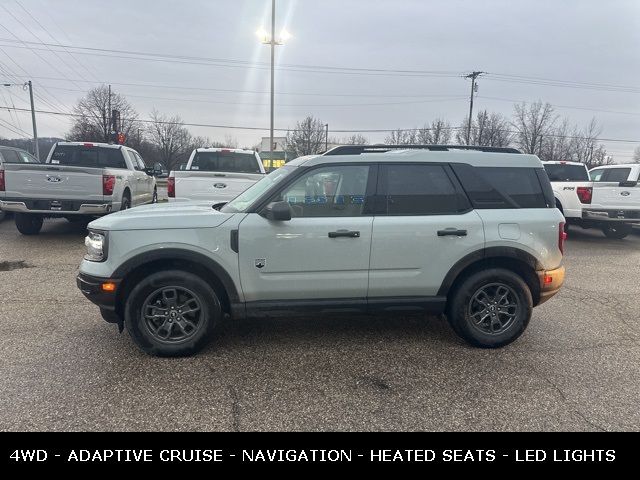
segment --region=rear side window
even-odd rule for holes
[[[242,173],[261,173],[257,159],[253,153],[247,153],[227,152],[222,151],[218,152],[197,152],[194,157],[190,169],[193,170],[217,172]]]
[[[16,151],[15,150],[7,149],[0,149],[0,153],[5,162],[12,163],[22,163]]]
[[[544,168],[551,182],[570,182],[589,181],[589,173],[584,165],[554,164],[545,164]]]
[[[380,181],[384,184],[381,191],[386,192],[386,214],[391,215],[424,215],[457,214],[468,209],[469,205],[467,199],[457,189],[442,165],[418,164],[385,165]]]
[[[614,168],[610,169],[606,169],[604,172],[600,181],[609,182],[626,182],[631,172],[631,168]]]
[[[49,163],[67,166],[89,167],[102,168],[126,168],[126,164],[124,158],[120,149],[100,147],[89,147],[81,145],[63,145],[56,146]]]
[[[540,208],[546,208],[554,205],[549,205],[537,171],[542,169],[515,167],[475,167],[464,164],[453,164],[452,167],[462,184],[474,207],[478,209]]]

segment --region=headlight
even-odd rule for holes
[[[104,234],[99,233],[90,231],[85,240],[85,245],[87,248],[87,253],[84,258],[89,261],[98,262],[103,262],[106,258],[106,239]]]

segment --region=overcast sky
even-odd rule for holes
[[[556,113],[582,125],[595,116],[603,126],[602,138],[640,140],[640,1],[634,0],[397,0],[277,0],[277,29],[286,28],[293,36],[276,49],[276,128],[289,128],[309,113],[329,124],[330,131],[405,128],[420,126],[439,116],[458,126],[468,111],[469,82],[460,76],[475,69],[492,74],[480,78],[476,108],[512,115],[514,101],[544,101],[556,106]],[[179,114],[186,123],[264,127],[264,131],[190,127],[191,133],[221,140],[229,134],[243,146],[256,144],[269,127],[269,47],[261,44],[254,34],[260,26],[269,27],[271,2],[266,0],[125,0],[17,0],[0,0],[0,80],[15,80],[10,73],[33,79],[38,109],[70,111],[83,92],[103,81],[128,98],[143,119],[155,107],[166,114]],[[96,48],[216,59],[220,62],[167,59],[160,62],[158,57],[116,58],[131,55],[86,50],[53,54],[41,42]],[[62,136],[69,130],[69,117],[39,114],[38,127],[40,136]],[[29,113],[0,112],[0,136],[15,137],[3,121],[30,133]],[[0,87],[0,104],[28,108],[28,95],[18,87]],[[603,142],[618,162],[628,161],[637,143]],[[364,133],[371,142],[383,141],[385,133]],[[338,68],[395,70],[395,72],[347,71]],[[561,80],[560,86],[531,78]],[[597,84],[594,88],[578,88],[577,82]],[[431,74],[402,73],[397,70],[435,72]]]

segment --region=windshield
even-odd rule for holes
[[[244,212],[264,193],[277,184],[281,182],[294,171],[298,167],[290,166],[284,166],[272,172],[250,187],[241,194],[221,208],[220,211],[227,213],[240,213]]]
[[[195,170],[211,172],[251,173],[261,173],[260,166],[258,161],[254,153],[242,153],[234,152],[220,151],[218,152],[197,152],[191,164],[190,170]]]
[[[545,164],[544,167],[551,182],[556,182],[589,181],[589,176],[585,166],[583,165],[555,164]]]

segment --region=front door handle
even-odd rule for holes
[[[332,232],[328,232],[328,237],[331,238],[346,237],[355,238],[359,238],[360,236],[360,231],[352,231],[343,229]]]
[[[438,236],[466,236],[468,231],[464,229],[448,228],[443,230],[438,230],[437,233]]]

